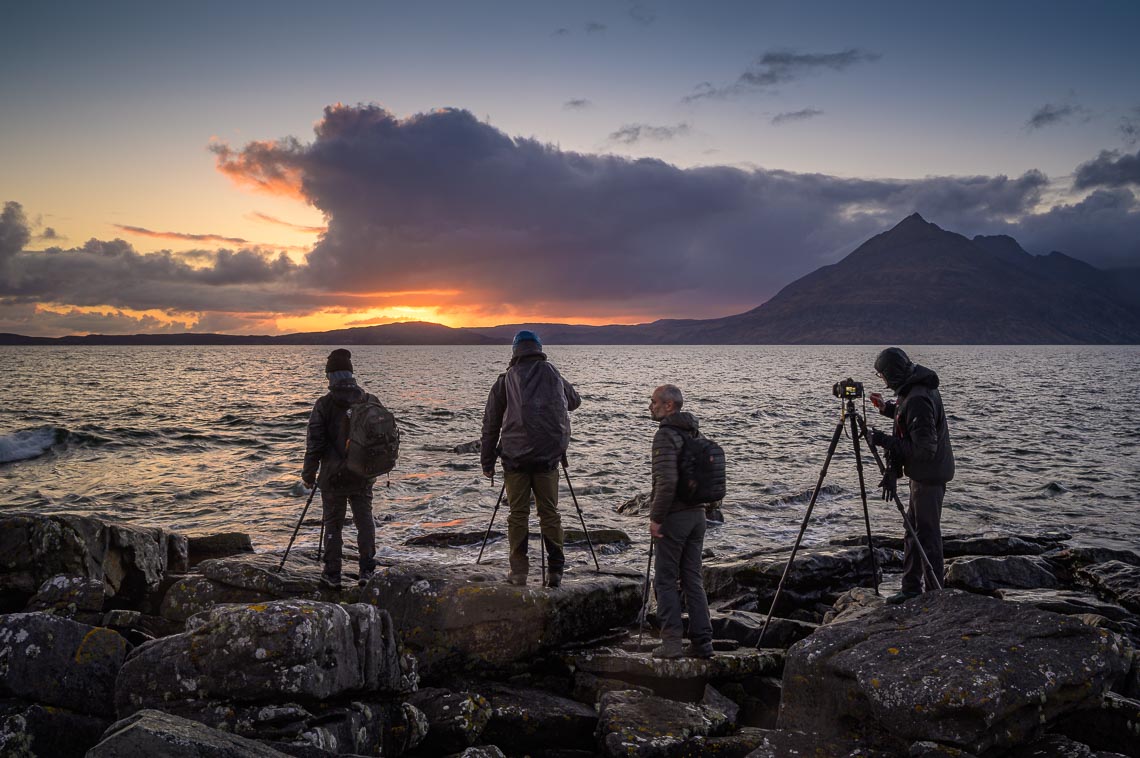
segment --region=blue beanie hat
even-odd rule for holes
[[[531,341],[535,342],[538,347],[541,348],[542,344],[538,336],[535,332],[528,330],[521,330],[513,337],[512,347],[517,347],[520,342]]]

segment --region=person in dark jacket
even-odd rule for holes
[[[893,431],[890,435],[876,429],[872,433],[871,443],[887,451],[888,467],[887,477],[893,489],[893,476],[904,473],[910,480],[910,498],[907,516],[931,565],[933,576],[926,569],[908,531],[904,545],[904,568],[901,592],[891,596],[886,602],[896,604],[917,596],[924,590],[935,590],[943,581],[943,546],[940,525],[941,512],[947,484],[954,476],[954,459],[949,436],[946,414],[939,391],[939,377],[934,371],[912,362],[902,349],[893,347],[881,351],[875,362],[875,369],[888,388],[896,392],[897,400],[885,402],[879,393],[872,393],[870,399],[882,415],[893,418]]]
[[[507,499],[509,504],[508,529],[510,571],[506,580],[513,585],[526,585],[529,569],[528,544],[530,505],[532,492],[540,520],[540,530],[549,565],[545,586],[560,587],[565,563],[561,520],[557,510],[559,467],[570,441],[570,413],[581,404],[580,396],[547,359],[538,335],[527,329],[515,334],[508,370],[497,378],[489,394],[484,413],[480,450],[484,476],[493,477],[497,458],[501,458]]]
[[[668,384],[657,387],[651,397],[649,409],[652,419],[659,422],[652,444],[652,488],[650,518],[650,532],[657,549],[654,583],[658,604],[662,644],[651,652],[655,658],[678,658],[684,655],[682,644],[683,631],[681,594],[678,590],[678,581],[688,608],[691,656],[710,659],[713,655],[711,621],[702,579],[701,561],[706,523],[705,503],[687,504],[678,497],[679,457],[686,436],[700,436],[698,420],[690,413],[681,411],[683,396],[678,387]]]
[[[358,532],[359,568],[359,582],[362,586],[373,576],[375,568],[375,526],[372,509],[374,479],[359,476],[345,469],[345,453],[348,436],[348,412],[351,406],[370,398],[377,399],[359,386],[354,376],[350,350],[336,348],[328,356],[325,369],[329,391],[315,402],[308,424],[306,451],[302,473],[302,482],[308,488],[320,486],[324,530],[322,587],[340,589],[343,547],[342,532],[348,505]]]

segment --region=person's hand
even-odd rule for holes
[[[888,448],[891,443],[891,438],[886,434],[880,430],[876,429],[872,429],[870,433],[870,440],[872,445],[877,447]]]
[[[897,477],[892,469],[888,468],[885,472],[879,486],[881,490],[881,495],[883,500],[889,502],[895,499],[897,492]]]
[[[662,531],[661,533],[662,524],[651,520],[650,523],[650,533],[652,538],[657,539],[662,538]]]
[[[315,478],[310,479],[302,478],[302,485],[307,489],[312,489],[315,485]]]
[[[885,404],[882,394],[877,392],[874,392],[870,394],[869,398],[872,404],[877,410],[881,411]]]
[[[483,469],[483,475],[489,479],[493,479],[495,471],[494,467],[490,467],[492,468],[487,468]]]

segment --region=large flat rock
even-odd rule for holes
[[[153,758],[159,756],[166,758],[283,758],[287,755],[256,741],[208,727],[200,723],[155,710],[142,710],[112,725],[107,731],[102,740],[87,753],[87,758]]]
[[[887,749],[904,750],[912,743],[928,740],[974,752],[1020,744],[1034,738],[1043,725],[1064,714],[1097,703],[1102,693],[1129,671],[1132,649],[1114,634],[1065,616],[954,590],[927,593],[898,606],[881,606],[851,622],[826,625],[788,650],[779,727],[838,738],[857,734]]]

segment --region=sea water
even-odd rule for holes
[[[76,513],[198,534],[247,531],[260,551],[285,547],[308,495],[299,481],[307,420],[313,403],[324,391],[325,346],[0,347],[5,389],[0,415],[0,512]],[[650,489],[650,445],[656,425],[646,410],[653,387],[666,382],[680,386],[703,431],[724,447],[729,471],[724,525],[710,527],[705,546],[719,558],[794,542],[842,411],[830,387],[848,375],[879,391],[872,364],[879,348],[856,346],[553,346],[546,353],[582,395],[568,455],[570,480],[589,528],[623,528],[634,540],[630,548],[606,546],[601,561],[641,567],[648,543],[646,518],[615,513],[627,500]],[[944,532],[1067,532],[1080,544],[1136,548],[1140,532],[1140,347],[908,347],[911,357],[939,373],[958,471],[947,490],[943,518]],[[454,448],[478,439],[488,390],[509,359],[509,347],[350,346],[358,380],[397,414],[403,433],[400,462],[390,476],[378,479],[374,506],[381,557],[473,561],[479,546],[439,548],[406,547],[407,538],[439,530],[482,531],[490,520],[499,489],[482,476],[477,453],[453,453]],[[863,533],[863,510],[852,441],[843,435],[803,539],[809,545]],[[878,498],[876,464],[863,456],[871,526],[876,534],[902,535],[899,512]],[[581,526],[564,476],[560,496],[564,527]],[[300,547],[316,547],[319,498],[297,540]],[[568,550],[571,566],[589,561],[584,545]],[[890,423],[866,405],[867,422],[885,429]],[[505,547],[497,541],[487,553],[501,560]],[[500,509],[495,530],[505,530],[506,507]]]

